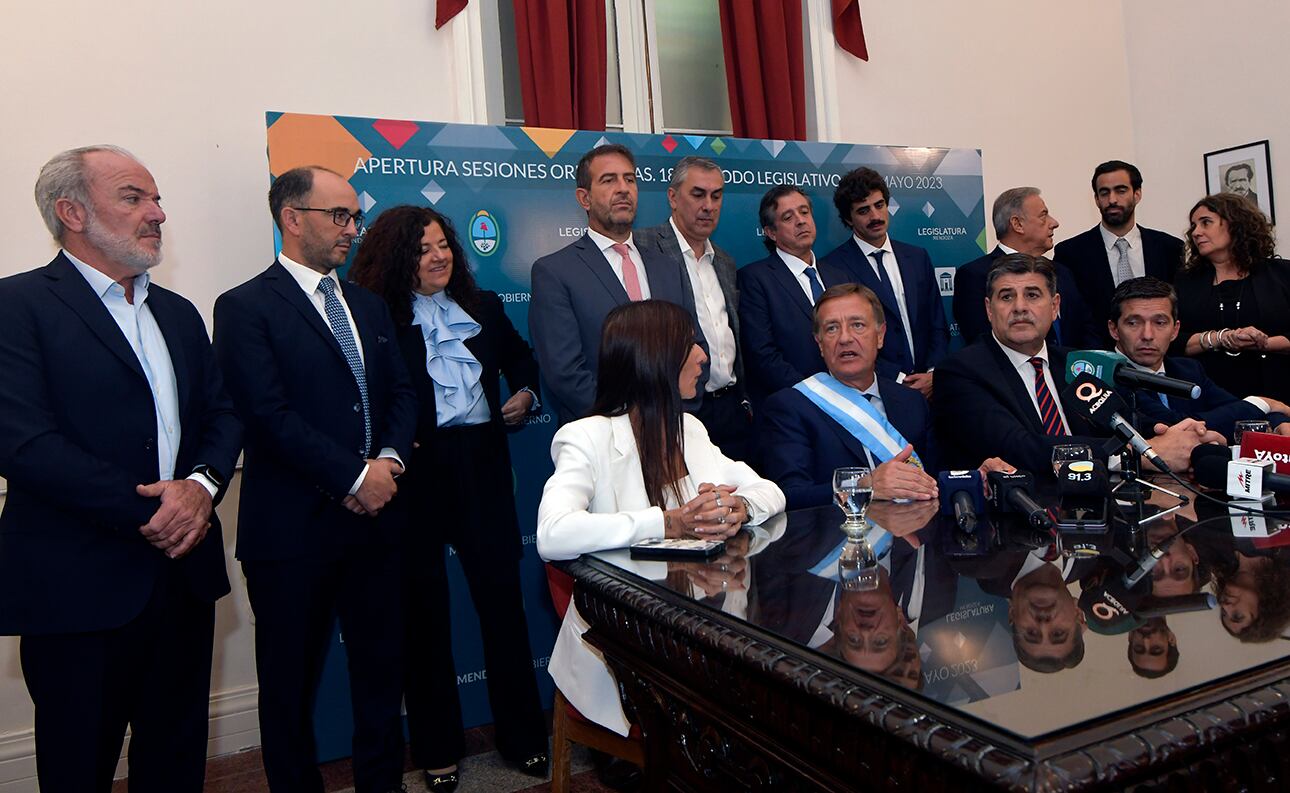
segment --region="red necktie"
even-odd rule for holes
[[[642,292],[636,267],[630,255],[630,248],[624,243],[616,243],[610,247],[621,257],[622,278],[629,300],[638,301],[642,299]]]
[[[1033,357],[1028,360],[1035,369],[1035,383],[1034,388],[1040,415],[1047,436],[1064,436],[1068,434],[1064,426],[1056,403],[1048,387],[1043,373],[1044,361],[1037,357]]]

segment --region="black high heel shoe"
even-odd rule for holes
[[[424,776],[426,789],[432,793],[452,793],[457,787],[459,783],[458,771],[439,774],[432,774],[428,771],[424,771]]]

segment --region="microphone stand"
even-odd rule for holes
[[[1157,485],[1141,476],[1142,457],[1131,445],[1125,445],[1121,455],[1121,481],[1114,486],[1111,491],[1113,497],[1121,496],[1132,503],[1137,514],[1137,520],[1132,523],[1135,528],[1140,528],[1148,523],[1166,516],[1180,509],[1191,501],[1187,496]],[[1145,505],[1150,495],[1147,488],[1177,499],[1179,503],[1174,506],[1149,516],[1145,514]],[[1138,415],[1136,389],[1125,389],[1129,409],[1129,421],[1134,427],[1138,426]]]

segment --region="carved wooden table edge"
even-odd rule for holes
[[[1024,757],[987,727],[969,732],[950,722],[933,702],[921,713],[900,702],[892,686],[825,657],[800,662],[787,642],[667,590],[645,591],[632,575],[600,560],[585,557],[564,566],[577,582],[573,598],[591,627],[585,638],[604,653],[623,690],[626,714],[641,727],[652,769],[646,768],[647,789],[851,790],[864,789],[1063,791],[1120,790],[1283,790],[1290,773],[1290,676],[1236,695],[1227,700],[1168,717],[1089,746],[1042,760]]]

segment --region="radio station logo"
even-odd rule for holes
[[[486,210],[480,210],[472,216],[469,229],[471,243],[476,252],[483,256],[489,256],[496,251],[500,241],[500,230],[496,219]]]
[[[1099,368],[1089,361],[1085,360],[1075,360],[1071,366],[1071,374],[1075,376],[1086,373],[1094,377],[1099,377]]]

